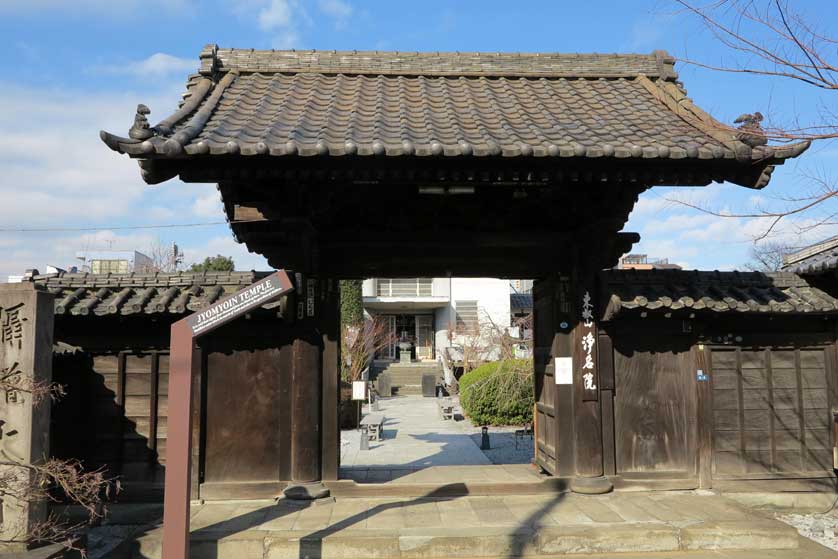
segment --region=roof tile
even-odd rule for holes
[[[806,314],[838,312],[838,300],[828,293],[809,284],[805,278],[789,272],[736,272],[665,270],[609,270],[602,273],[601,279],[605,304],[603,320],[611,320],[623,311],[641,311],[663,313],[680,310],[688,312],[717,312]]]

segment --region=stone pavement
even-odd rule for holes
[[[472,426],[467,420],[443,420],[438,416],[436,399],[417,396],[406,396],[379,400],[379,412],[386,417],[381,441],[370,441],[370,450],[360,451],[360,434],[358,430],[343,431],[341,435],[341,478],[364,483],[381,483],[393,481],[400,483],[444,483],[458,481],[476,482],[493,481],[537,481],[541,479],[534,468],[529,465],[533,447],[531,438],[519,439],[517,450],[515,444],[514,428],[490,427],[491,450],[485,452],[480,449],[480,428]]]
[[[193,557],[252,559],[308,558],[379,559],[473,557],[513,558],[595,553],[643,553],[637,557],[682,557],[682,552],[713,552],[702,555],[687,554],[683,557],[837,558],[837,554],[801,539],[792,527],[750,511],[735,502],[716,495],[699,495],[689,492],[628,493],[596,496],[566,494],[490,497],[434,498],[370,499],[358,498],[333,500],[301,507],[287,502],[229,502],[193,506],[192,516]],[[110,557],[159,557],[160,530],[156,527]],[[750,554],[730,553],[737,550],[747,550]]]
[[[469,433],[463,428],[463,421],[443,420],[438,417],[436,398],[425,398],[421,396],[403,396],[379,400],[379,413],[385,416],[382,441],[370,441],[370,450],[359,451],[359,430],[342,431],[341,466],[346,468],[392,466],[410,469],[420,469],[432,466],[455,465],[487,465],[492,463],[472,440]]]

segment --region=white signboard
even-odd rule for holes
[[[352,400],[366,400],[366,389],[367,383],[364,381],[353,381],[352,386]]]
[[[573,384],[573,376],[572,357],[557,357],[555,360],[555,383],[559,385],[569,385]]]

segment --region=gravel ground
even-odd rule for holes
[[[495,464],[530,464],[534,456],[534,440],[528,436],[517,439],[517,449],[515,431],[521,429],[521,426],[489,426],[490,450],[483,450],[484,454]],[[476,445],[480,448],[482,437],[482,427],[473,425],[468,418],[463,418],[458,395],[454,400],[457,410],[460,414],[458,418],[463,429],[468,432]]]
[[[779,513],[775,514],[776,518],[796,528],[801,535],[829,548],[838,551],[838,511],[834,510],[825,514],[813,514]]]

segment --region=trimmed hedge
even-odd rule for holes
[[[532,421],[534,401],[533,382],[533,362],[529,359],[514,359],[487,363],[464,375],[459,381],[461,406],[464,412],[475,425],[521,425]]]

